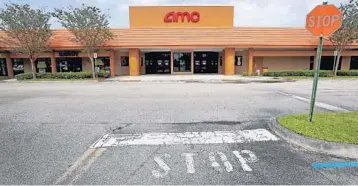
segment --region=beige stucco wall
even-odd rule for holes
[[[24,58],[24,73],[31,73],[32,72],[31,63],[29,59],[28,58]]]
[[[91,62],[89,58],[88,57],[86,58],[82,58],[82,71],[85,72],[92,72]]]
[[[115,51],[115,75],[129,75],[129,66],[123,66],[122,68],[121,63],[121,56],[128,56],[129,54],[130,53],[126,52]]]
[[[297,56],[275,57],[277,56],[273,57],[269,56],[271,57],[263,57],[263,66],[268,68],[269,71],[273,71],[290,70],[309,70],[309,61],[310,57],[308,56]]]
[[[342,60],[341,69],[342,70],[349,70],[350,69],[350,65],[351,57],[349,56],[344,56]]]

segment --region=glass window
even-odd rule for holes
[[[99,68],[99,71],[104,71],[110,73],[110,58],[108,57],[97,57],[99,58],[95,59],[96,63],[95,62],[95,66]]]
[[[191,72],[191,53],[189,52],[185,53],[173,53],[174,60],[173,61],[173,71],[176,72]]]
[[[0,60],[0,76],[7,76],[7,70],[6,59],[2,58]]]
[[[57,68],[57,72],[81,72],[82,70],[82,58],[57,58],[56,61]]]
[[[235,66],[242,66],[242,56],[235,56]]]
[[[36,67],[36,71],[39,73],[41,73],[52,72],[51,63],[51,58],[38,58],[35,62]]]
[[[352,56],[351,59],[350,66],[350,70],[358,70],[358,56]]]
[[[20,74],[24,73],[24,59],[20,58],[16,59],[12,59],[13,67],[14,75]]]
[[[129,66],[129,57],[127,56],[121,56],[121,66]]]

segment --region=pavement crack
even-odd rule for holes
[[[112,133],[114,133],[115,132],[123,129],[129,127],[135,123],[128,123],[123,126],[117,127],[113,129],[111,129]]]
[[[131,172],[129,176],[125,181],[124,183],[128,184],[128,181],[135,176],[136,173],[148,162],[150,158],[154,157],[153,155],[158,152],[161,147],[162,146],[158,146],[143,162],[133,171]]]

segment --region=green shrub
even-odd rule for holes
[[[337,71],[337,76],[358,76],[358,70],[339,70],[341,71]]]
[[[110,77],[110,73],[103,71],[101,71],[97,73],[97,76],[100,77],[105,78],[109,78]]]
[[[36,76],[37,79],[88,79],[92,78],[92,73],[90,72],[58,72],[54,73],[37,73]],[[18,80],[32,79],[32,73],[25,73],[23,74],[19,74],[14,77]],[[96,74],[98,74],[98,77],[108,78],[110,75],[109,73],[105,72],[100,72]]]
[[[19,74],[15,75],[15,77],[17,80],[32,79],[33,77],[32,73],[25,73],[23,74]]]
[[[264,72],[263,75],[264,76],[280,77],[287,76],[314,76],[314,72],[313,70],[309,70],[305,71],[301,70],[303,71],[274,71]],[[332,76],[332,72],[331,71],[321,70],[319,74],[320,77],[328,77]]]

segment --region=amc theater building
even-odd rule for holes
[[[241,27],[234,27],[234,6],[134,6],[129,8],[130,20],[130,28],[118,29],[112,29],[115,38],[105,43],[98,54],[97,65],[103,70],[110,72],[111,76],[129,75],[134,76],[148,74],[220,74],[231,75],[261,71],[265,67],[269,71],[292,70],[310,70],[314,68],[314,62],[318,38],[314,37],[303,28]],[[54,30],[50,43],[51,51],[40,55],[36,63],[37,72],[68,72],[91,71],[91,62],[81,51],[82,47],[72,41],[73,35],[65,29]],[[24,54],[12,53],[5,46],[0,46],[0,75],[12,77],[17,74],[31,71],[31,64]],[[343,70],[358,69],[358,43],[354,43],[343,55],[339,68]],[[325,39],[321,69],[331,70],[333,66],[333,45]]]

